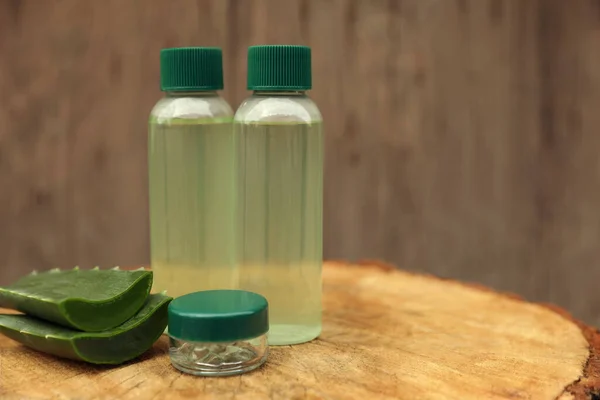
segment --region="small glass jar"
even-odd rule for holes
[[[231,342],[216,343],[184,341],[170,337],[170,356],[172,365],[180,371],[195,375],[218,376],[233,375],[251,371],[259,367],[266,361],[268,353],[267,334],[255,338]]]
[[[169,329],[170,345],[169,352],[172,365],[182,372],[202,376],[223,376],[240,374],[251,371],[261,366],[267,359],[269,350],[267,336],[269,327],[268,318],[268,303],[264,297],[256,293],[239,290],[212,290],[192,293],[174,299],[169,306]]]

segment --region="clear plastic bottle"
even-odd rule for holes
[[[311,86],[311,51],[307,46],[250,46],[248,53],[248,89],[254,91],[253,95],[242,103],[236,112],[234,122],[239,155],[238,198],[239,259],[240,263],[239,288],[262,294],[268,299],[270,312],[269,345],[284,345],[302,343],[316,338],[321,333],[323,152],[322,118],[317,106],[305,93]]]
[[[219,48],[172,48],[161,50],[161,90],[167,94],[153,107],[149,122],[149,163],[151,258],[151,266],[154,273],[154,290],[166,290],[169,295],[175,297],[188,293],[208,289],[235,288],[237,281],[235,262],[235,204],[236,198],[235,175],[235,147],[232,123],[233,112],[229,104],[216,91],[223,88],[222,53]]]

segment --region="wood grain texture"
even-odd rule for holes
[[[103,2],[14,0],[0,0],[0,233],[0,283],[7,283],[31,268],[132,264],[148,262],[146,122],[149,111],[158,98],[158,52],[163,46],[212,45],[224,47],[226,96],[234,107],[248,94],[245,89],[246,51],[248,45],[264,43],[303,43],[313,47],[314,89],[311,94],[321,107],[326,123],[326,143],[324,256],[349,259],[377,257],[409,269],[477,282],[524,295],[531,300],[556,302],[590,323],[600,325],[600,293],[595,286],[600,276],[600,220],[599,107],[600,101],[600,8],[597,1],[521,0],[248,0],[108,0]]]
[[[96,367],[43,355],[0,336],[1,395],[3,399],[190,399],[408,399],[537,399],[587,399],[599,389],[600,371],[591,370],[590,350],[597,357],[599,334],[546,307],[494,292],[432,277],[404,272],[391,267],[372,262],[359,265],[331,262],[324,266],[324,330],[319,339],[304,345],[273,347],[266,365],[255,372],[229,378],[200,378],[182,374],[170,366],[167,353],[168,345],[164,337],[140,360],[116,368]]]

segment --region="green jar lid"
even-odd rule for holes
[[[225,342],[250,339],[266,334],[269,329],[267,300],[261,295],[251,292],[239,290],[211,290],[191,293],[174,299],[170,303],[168,309],[168,335],[183,341],[209,342]]]
[[[220,90],[224,88],[223,79],[222,50],[216,47],[184,47],[180,48],[174,48],[162,49],[160,53],[160,82],[162,91],[205,91]]]
[[[249,47],[248,52],[247,87],[250,90],[268,90],[275,91],[298,90],[308,90],[312,88],[311,64],[311,47],[294,45],[262,45]]]

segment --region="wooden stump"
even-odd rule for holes
[[[138,360],[119,367],[97,367],[47,356],[28,349],[4,337],[0,337],[0,378],[2,399],[265,399],[497,399],[599,399],[600,379],[600,334],[595,330],[575,321],[562,311],[549,306],[527,303],[513,296],[434,277],[407,273],[375,262],[356,265],[331,262],[324,265],[324,329],[320,338],[310,343],[295,346],[273,347],[267,365],[254,372],[229,378],[199,378],[180,373],[169,365],[166,338],[161,338],[154,348]]]

